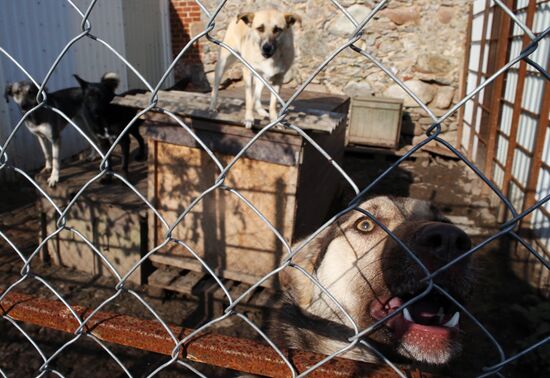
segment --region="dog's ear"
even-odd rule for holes
[[[295,255],[292,260],[294,264],[299,266],[311,275],[315,276],[317,268],[324,256],[329,245],[335,237],[334,226],[330,226],[321,232]],[[296,268],[288,267],[279,272],[279,281],[284,291],[290,294],[297,305],[306,310],[311,304],[314,299],[314,284],[306,275]]]
[[[74,77],[77,81],[79,85],[82,89],[86,89],[88,87],[89,83],[83,79],[78,76],[77,74],[73,74]]]
[[[253,22],[255,14],[251,12],[246,12],[248,13],[242,13],[237,16],[237,22],[241,20],[246,24],[250,26]]]
[[[286,23],[288,27],[292,26],[295,24],[297,24],[301,26],[302,22],[302,20],[301,16],[295,14],[289,13],[285,13],[284,18],[285,16]]]
[[[120,78],[119,78],[118,74],[117,74],[113,72],[108,72],[103,75],[101,79],[101,83],[107,87],[107,88],[113,92],[115,91],[118,86],[120,82]]]
[[[4,97],[7,103],[8,101],[9,103],[9,97],[13,95],[12,90],[12,85],[11,83],[7,83],[4,92]]]

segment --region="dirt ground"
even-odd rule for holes
[[[479,279],[474,295],[467,307],[495,336],[507,355],[515,353],[550,333],[550,306],[522,281],[516,278],[510,268],[509,241],[504,240],[491,244],[476,255]],[[476,242],[483,240],[497,228],[495,210],[480,195],[480,190],[475,178],[465,170],[463,164],[452,160],[424,156],[416,159],[406,161],[372,189],[371,194],[389,194],[428,199],[438,204],[451,219],[466,229]],[[37,193],[26,184],[0,187],[0,227],[17,245],[24,254],[28,254],[36,245],[38,230],[38,217],[33,205]],[[94,307],[113,294],[114,281],[105,277],[93,277],[80,272],[43,264],[36,260],[32,265],[32,271],[52,284],[69,303]],[[51,365],[66,377],[121,377],[125,375],[118,365],[90,339],[82,338],[63,352]],[[0,368],[10,377],[35,377],[42,362],[39,355],[21,333],[6,320],[0,318]],[[479,374],[483,366],[494,364],[498,361],[495,347],[472,321],[464,321],[464,351],[458,359],[438,373],[454,377],[471,377]],[[195,298],[173,293],[155,293],[144,288],[136,288],[167,323],[188,327],[196,327],[208,317],[203,304]],[[354,152],[345,154],[344,168],[362,189],[377,175],[395,161],[397,157]],[[145,376],[165,361],[167,357],[114,345],[108,346],[134,376]],[[541,377],[550,372],[549,348],[546,346],[524,357],[501,372],[507,377]],[[21,323],[23,328],[48,356],[69,340],[70,335]],[[0,289],[4,289],[18,278],[22,263],[3,240],[0,244]],[[104,309],[151,320],[153,316],[133,297],[125,294]],[[241,337],[254,337],[253,332],[234,319],[220,325],[215,331]],[[17,290],[39,296],[53,298],[51,292],[36,280],[26,280]],[[161,372],[160,377],[179,377],[194,376],[181,367],[173,367]],[[218,370],[196,364],[195,366],[207,376],[231,376],[230,372]],[[342,198],[343,204],[354,196],[348,188]]]

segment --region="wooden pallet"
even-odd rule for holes
[[[160,267],[149,276],[148,283],[150,287],[176,292],[190,296],[202,296],[226,306],[229,302],[226,294],[213,277],[208,272],[200,272],[184,269],[178,269],[167,266]],[[248,295],[240,301],[240,305],[257,309],[268,308],[272,309],[280,307],[280,303],[277,299],[278,293],[272,289],[261,287],[257,287]],[[219,278],[233,300],[235,300],[248,290],[252,285],[246,283],[224,278]]]

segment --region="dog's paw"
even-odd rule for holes
[[[53,170],[50,176],[47,181],[49,187],[55,187],[56,185],[59,181],[59,173]]]
[[[254,120],[252,119],[246,119],[244,123],[244,124],[247,129],[251,129],[254,123]]]
[[[260,116],[265,118],[269,117],[269,113],[262,107],[256,107],[256,111]]]
[[[43,167],[39,173],[42,174],[42,173],[46,173],[51,171],[51,166],[47,165]]]

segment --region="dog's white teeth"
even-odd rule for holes
[[[405,319],[406,320],[410,322],[413,322],[413,320],[409,311],[407,308],[404,308],[403,313],[403,315]]]
[[[445,315],[443,307],[440,307],[436,315],[440,324],[441,324],[443,320]]]
[[[444,327],[453,328],[457,326],[459,322],[460,317],[460,313],[458,311],[456,312],[455,312],[451,319],[448,321],[443,325]]]

